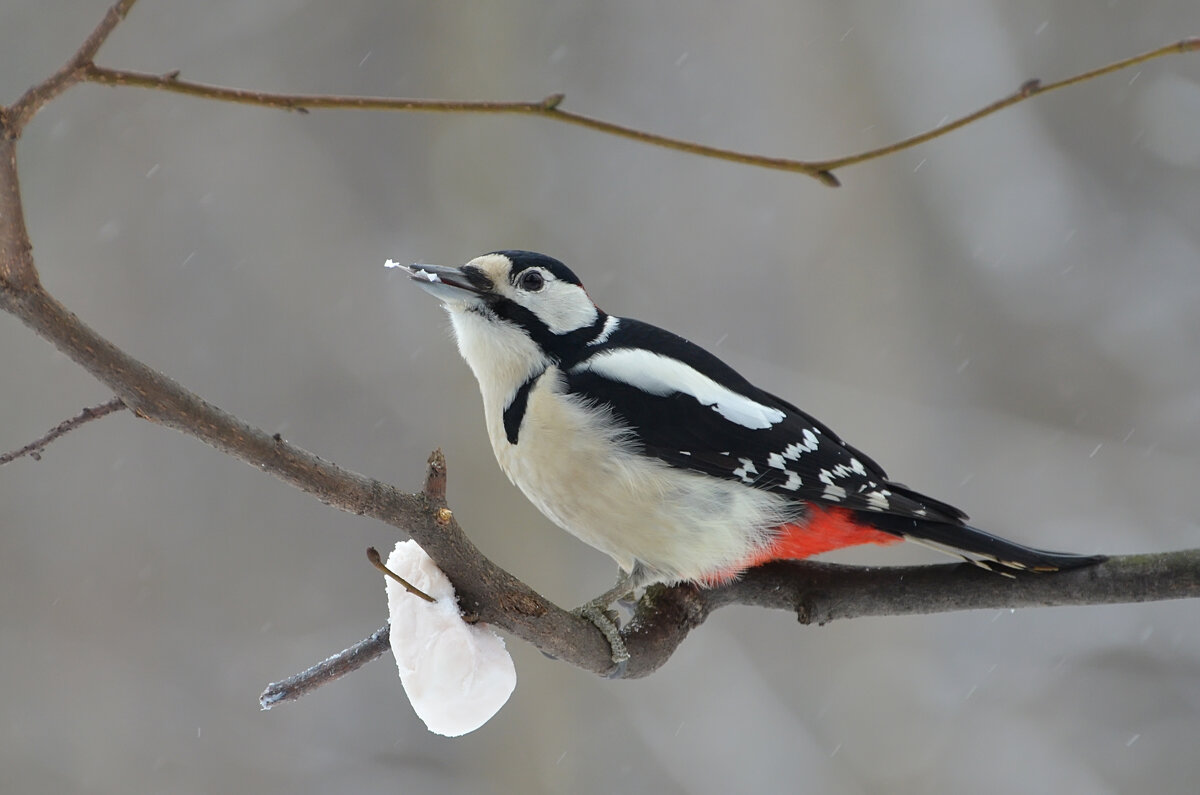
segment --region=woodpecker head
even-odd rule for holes
[[[516,377],[519,384],[530,374],[551,364],[561,365],[578,357],[587,342],[602,333],[607,316],[591,301],[576,275],[559,261],[544,255],[525,251],[500,251],[481,256],[460,267],[417,264],[405,267],[411,279],[442,302],[451,316],[460,351],[482,384],[494,377],[506,382]]]

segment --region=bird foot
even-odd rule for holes
[[[623,674],[625,666],[630,657],[619,628],[617,614],[607,608],[612,600],[607,598],[607,594],[598,599],[591,601],[571,611],[575,615],[579,616],[588,620],[598,628],[609,644],[613,663],[618,666],[612,677],[618,678]]]

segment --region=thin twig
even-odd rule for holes
[[[378,569],[386,575],[397,582],[409,593],[420,598],[429,603],[436,603],[436,599],[413,585],[387,567],[383,562],[378,551],[373,547],[368,547],[367,552],[368,560]]]
[[[833,170],[879,158],[925,143],[1034,96],[1089,80],[1172,54],[1186,53],[1200,49],[1200,38],[1189,38],[1099,68],[1044,85],[1036,80],[1027,81],[1013,94],[936,128],[893,144],[849,156],[819,161],[807,161],[754,154],[716,147],[650,132],[562,109],[564,94],[553,94],[539,101],[508,102],[435,100],[360,96],[285,94],[236,89],[178,79],[178,71],[160,75],[88,65],[84,79],[92,82],[163,90],[207,99],[306,112],[313,109],[341,109],[536,115],[579,126],[646,144],[739,164],[804,174],[831,186],[840,185]]]
[[[260,696],[260,705],[263,710],[268,710],[281,703],[295,700],[362,667],[390,650],[390,626],[384,625],[367,638],[313,666],[281,681],[268,684]]]
[[[114,86],[131,86],[168,91],[206,99],[302,112],[318,109],[337,109],[491,114],[515,114],[541,116],[652,145],[726,161],[805,174],[832,186],[838,186],[837,180],[818,165],[797,160],[745,153],[665,136],[564,110],[558,106],[564,99],[564,94],[553,94],[539,101],[460,101],[362,96],[285,94],[237,89],[183,80],[174,72],[162,75],[90,65],[86,74],[87,81]]]
[[[125,408],[123,401],[119,398],[115,398],[105,403],[85,409],[75,417],[60,423],[48,433],[19,449],[0,455],[0,466],[27,455],[35,460],[40,460],[41,454],[49,444],[71,431],[89,422]]]
[[[1028,80],[1014,93],[973,112],[941,125],[934,129],[889,145],[851,156],[813,163],[814,167],[830,170],[837,169],[886,156],[927,142],[1038,95],[1080,83],[1172,54],[1188,53],[1200,49],[1200,37],[1190,37],[1168,45],[1048,84],[1043,84],[1037,79]]]
[[[18,137],[29,120],[44,106],[65,91],[83,79],[97,52],[135,4],[136,0],[118,0],[107,12],[102,20],[68,61],[48,79],[29,89],[8,109],[9,134]]]

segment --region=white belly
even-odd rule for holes
[[[515,485],[551,520],[590,545],[612,556],[627,573],[640,563],[643,583],[703,580],[736,570],[770,539],[773,529],[793,514],[785,498],[732,481],[726,481],[677,469],[634,452],[607,414],[560,394],[560,372],[551,366],[530,392],[528,406],[516,447],[507,441],[500,413],[487,410],[488,431],[499,464]]]

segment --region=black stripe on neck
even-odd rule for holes
[[[533,387],[545,372],[544,369],[525,381],[516,391],[512,399],[503,412],[503,423],[507,440],[513,445],[518,444],[518,437],[520,428],[527,409],[529,394]]]
[[[592,353],[586,348],[586,343],[601,333],[608,316],[597,307],[595,320],[591,324],[564,334],[554,334],[533,312],[509,299],[496,297],[489,302],[489,308],[496,317],[515,324],[524,329],[543,351],[565,369]]]

